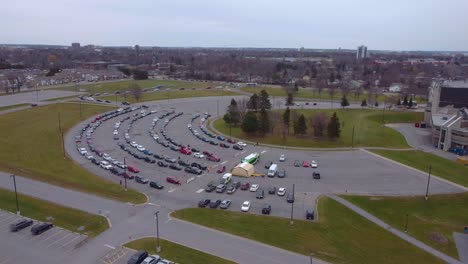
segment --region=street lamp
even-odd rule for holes
[[[126,157],[124,157],[124,181],[125,191],[127,191],[127,168],[126,161]]]
[[[293,198],[293,200],[291,204],[291,209],[290,224],[293,224],[294,223],[293,218],[294,205],[295,199],[295,193],[294,195],[295,188],[295,184],[293,184],[292,192]]]
[[[158,219],[159,221],[158,217],[159,211],[156,211],[155,215],[156,223],[156,227],[157,243],[156,252],[159,253],[161,251],[159,235],[159,226]]]
[[[15,193],[16,203],[17,215],[20,215],[20,212],[18,200],[17,190],[16,183],[16,178],[15,174],[12,174],[11,177],[13,178]]]
[[[427,184],[426,192],[425,196],[425,200],[428,200],[428,197],[429,187],[431,175],[432,165],[430,165],[429,168],[429,174]]]
[[[406,219],[404,232],[406,233],[407,232],[408,224],[408,216],[409,216],[407,212],[406,215]]]

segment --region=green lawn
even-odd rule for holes
[[[18,198],[21,215],[37,220],[51,222],[55,225],[72,231],[92,237],[96,236],[108,228],[108,223],[105,217],[66,207],[40,199],[34,198],[30,196],[19,194]],[[4,210],[16,213],[16,208],[15,193],[5,189],[0,188],[0,208]],[[81,227],[85,228],[81,232],[77,229]],[[53,217],[53,220],[48,220],[49,217]]]
[[[41,101],[47,102],[56,101],[69,99],[78,98],[78,96],[76,95],[71,95],[73,96],[68,96],[53,98],[48,99],[44,100]]]
[[[331,100],[341,100],[342,96],[343,96],[340,90],[336,89],[332,98],[327,89],[323,89],[321,93],[318,92],[318,89],[306,88],[299,88],[299,91],[295,94],[294,98],[308,99]],[[282,96],[286,98],[287,94],[281,87],[262,86],[260,87],[245,87],[239,88],[243,91],[251,93],[255,93],[259,94],[262,89],[265,89],[270,96]],[[350,101],[356,101],[360,102],[364,99],[368,99],[368,94],[361,94],[358,96],[351,92],[346,98]],[[377,97],[377,101],[382,105],[384,101],[388,101],[392,98],[397,100],[398,96],[388,96],[380,94]],[[416,97],[416,102],[421,103],[425,101],[424,98]]]
[[[153,88],[151,87],[162,85],[166,88],[197,88],[215,87],[220,85],[219,83],[205,82],[186,81],[174,80],[157,80],[149,79],[147,80],[137,80],[139,81],[132,80],[118,81],[114,82],[100,83],[97,84],[93,83],[85,84],[81,84],[77,86],[68,86],[53,88],[57,90],[76,91],[80,89],[86,89],[90,93],[111,93],[117,91],[122,91],[129,90],[129,86],[136,82],[139,85],[143,88]]]
[[[155,92],[143,93],[142,97],[139,102],[142,102],[160,100],[167,100],[181,98],[198,97],[221,96],[231,96],[240,95],[232,91],[217,90],[209,89],[211,90],[201,89],[194,90],[179,90],[161,91]],[[127,94],[126,96],[120,95],[118,96],[114,95],[99,97],[104,100],[110,100],[119,102],[123,101],[127,101],[133,103],[137,102],[131,94]]]
[[[132,241],[124,245],[126,247],[131,248],[135,250],[145,250],[151,254],[156,254],[164,258],[177,263],[204,264],[212,263],[221,264],[225,264],[236,263],[204,252],[203,252],[175,243],[162,239],[160,239],[161,252],[157,253],[155,252],[156,244],[157,246],[156,238],[143,238],[136,240]]]
[[[80,121],[80,115],[79,104],[69,103],[41,106],[11,113],[0,116],[0,144],[3,148],[0,152],[0,170],[12,173],[72,189],[86,192],[108,198],[126,202],[141,203],[146,201],[145,195],[132,190],[126,191],[119,185],[92,174],[69,158],[63,159],[62,142],[58,127],[58,113],[60,113],[62,128],[65,134],[69,129]],[[114,109],[110,107],[82,104],[82,111],[83,120],[88,117]]]
[[[453,257],[458,258],[457,250],[452,236],[453,232],[463,232],[463,228],[468,224],[468,193],[462,194],[438,195],[430,195],[429,199],[425,202],[424,197],[376,197],[354,196],[341,196],[344,198],[367,211],[397,229],[404,230],[406,222],[406,214],[408,214],[408,234],[436,249],[441,251]]]
[[[380,150],[369,150],[377,154],[396,161],[415,168],[425,172],[429,172],[429,165],[432,165],[432,174],[461,185],[468,187],[468,167],[454,161],[450,160],[431,154],[420,151],[402,151]]]
[[[18,104],[6,106],[0,107],[0,111],[5,110],[16,108],[19,107],[28,106],[31,104],[24,103],[22,104]]]
[[[322,148],[345,147],[351,147],[353,140],[353,126],[354,128],[354,147],[379,147],[402,148],[409,148],[404,136],[394,129],[382,126],[382,110],[352,109],[324,109],[318,110],[306,109],[304,110],[298,110],[299,114],[304,113],[306,117],[318,112],[325,112],[330,117],[333,112],[336,112],[341,124],[341,137],[336,140],[329,140],[325,135],[322,139],[317,139],[313,137],[311,128],[308,128],[308,136],[293,136],[292,124],[290,128],[290,135],[284,140],[282,136],[282,124],[278,124],[272,134],[265,136],[250,135],[242,132],[240,127],[232,127],[231,132],[232,136],[238,138],[253,142],[257,142],[267,144],[282,145],[298,147],[317,147]],[[423,118],[423,113],[415,112],[386,111],[384,115],[385,121],[397,122],[401,123],[408,122],[420,122]],[[229,125],[226,124],[223,119],[218,119],[213,124],[216,129],[225,135],[229,135]],[[309,123],[307,127],[312,127]]]
[[[243,237],[302,254],[309,255],[312,251],[317,258],[334,263],[377,263],[381,264],[390,263],[443,263],[442,261],[397,237],[329,198],[323,197],[319,199],[318,206],[320,214],[319,222],[317,223],[300,220],[295,220],[292,226],[289,219],[218,210],[210,210],[198,208],[192,208],[175,211],[171,216]]]

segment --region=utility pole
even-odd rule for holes
[[[425,198],[426,202],[428,199],[428,197],[429,187],[431,175],[432,165],[429,165],[429,173],[428,178],[426,191]]]
[[[217,117],[219,117],[219,99],[217,99]]]
[[[17,190],[16,183],[16,178],[15,174],[12,174],[11,177],[13,178],[15,193],[16,203],[17,215],[20,215],[20,212],[18,200]]]
[[[61,135],[62,147],[63,156],[64,160],[66,158],[65,154],[64,139],[63,133],[61,125],[61,121],[60,112],[58,112],[58,119],[59,133],[60,137]]]
[[[352,134],[352,148],[354,148],[354,139],[355,125],[353,125]]]
[[[127,190],[127,168],[126,161],[126,157],[124,157],[124,183],[125,193]]]
[[[159,235],[159,221],[158,217],[159,211],[156,211],[155,215],[156,223],[156,227],[157,243],[156,252],[159,253],[161,251]]]
[[[409,216],[407,212],[406,215],[406,219],[404,232],[406,233],[407,232],[408,224],[408,216]]]
[[[383,108],[382,117],[382,126],[386,125],[385,124],[384,116],[385,112],[386,98],[385,96],[384,98]]]
[[[295,197],[294,192],[295,188],[295,184],[293,184],[292,192],[293,198],[293,202],[291,204],[291,213],[290,220],[290,224],[291,224],[295,223],[293,221],[293,215],[294,203]]]

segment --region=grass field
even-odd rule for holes
[[[22,104],[18,104],[6,106],[0,107],[0,111],[11,109],[19,107],[27,106],[31,104],[24,103]]]
[[[396,161],[415,168],[425,172],[429,172],[429,165],[432,165],[432,174],[467,187],[468,187],[468,167],[454,161],[450,160],[434,155],[420,151],[402,151],[380,150],[370,150],[377,154]]]
[[[408,234],[438,250],[456,258],[458,258],[457,250],[452,236],[453,232],[463,232],[463,228],[468,224],[468,193],[462,194],[438,195],[430,195],[429,199],[425,202],[424,197],[374,197],[352,196],[341,196],[344,198],[367,211],[395,228],[400,230],[404,230],[406,222],[406,214],[408,214],[408,226],[407,230]]]
[[[312,251],[317,258],[334,263],[438,263],[443,263],[431,255],[402,240],[331,199],[323,196],[318,203],[320,215],[318,223],[299,220],[295,220],[292,226],[290,220],[285,218],[270,217],[236,212],[195,208],[184,209],[174,212],[171,216],[243,237],[302,254],[309,255]]]
[[[76,95],[71,95],[73,96],[68,96],[53,98],[48,99],[44,100],[41,100],[45,102],[57,101],[69,99],[78,98],[78,96]]]
[[[324,88],[320,94],[317,89],[305,88],[300,88],[298,92],[294,96],[295,98],[308,99],[331,100],[338,100],[340,101],[343,95],[337,88],[332,98],[327,90]],[[266,90],[270,96],[281,96],[286,97],[287,93],[283,89],[279,87],[264,86],[262,87],[242,87],[241,90],[246,92],[259,94],[262,89]],[[368,94],[361,94],[357,97],[354,93],[350,93],[346,98],[350,101],[355,101],[360,102],[364,99],[368,100]],[[380,94],[377,97],[377,101],[382,105],[384,101],[389,101],[392,99],[396,100],[399,96],[388,96]],[[424,98],[416,97],[416,102],[421,103],[425,101]]]
[[[160,256],[165,259],[178,263],[205,264],[211,263],[222,264],[231,264],[236,263],[204,252],[203,252],[175,243],[162,239],[160,239],[161,252],[157,253],[155,252],[156,244],[157,246],[156,238],[144,238],[132,241],[124,245],[126,247],[131,248],[135,250],[145,250],[151,254],[156,254]]]
[[[220,85],[219,83],[205,82],[186,81],[174,80],[157,80],[149,79],[147,80],[130,80],[118,81],[114,82],[81,84],[77,86],[68,86],[53,88],[57,90],[76,91],[82,89],[86,89],[90,93],[111,93],[117,91],[124,91],[129,90],[129,88],[132,84],[136,83],[143,88],[150,88],[161,85],[165,87],[174,88],[198,88],[215,87]]]
[[[54,225],[82,234],[92,237],[96,236],[107,229],[109,227],[107,221],[103,216],[95,215],[71,208],[66,207],[43,200],[20,194],[19,193],[18,198],[21,215],[40,221],[46,221],[54,223]],[[4,210],[16,213],[16,205],[14,192],[0,188],[0,208]],[[48,217],[54,217],[51,221],[47,220]],[[78,230],[79,227],[84,227],[83,231]]]
[[[250,135],[242,132],[240,127],[232,127],[231,132],[233,137],[240,138],[248,141],[266,144],[282,145],[298,147],[317,147],[322,148],[345,147],[351,147],[353,144],[353,126],[354,128],[354,147],[378,147],[405,148],[409,147],[404,137],[396,130],[382,126],[382,110],[350,109],[333,109],[315,110],[307,109],[305,110],[298,110],[298,113],[304,113],[306,117],[318,112],[325,112],[329,117],[334,112],[336,112],[341,124],[341,137],[336,140],[329,140],[326,136],[320,139],[316,139],[311,135],[313,131],[309,127],[307,136],[293,136],[292,124],[290,128],[290,135],[284,140],[282,136],[282,124],[277,125],[273,133],[266,136],[262,136]],[[385,120],[398,123],[417,122],[421,121],[424,113],[410,112],[385,111]],[[222,119],[218,119],[213,124],[216,129],[225,135],[229,135],[229,126]]]
[[[3,148],[0,152],[0,170],[12,173],[57,185],[121,201],[141,203],[146,200],[144,195],[133,190],[126,191],[119,185],[94,175],[74,162],[69,158],[63,159],[62,142],[58,127],[58,116],[60,112],[61,126],[65,134],[69,129],[80,121],[79,104],[66,103],[42,106],[6,114],[0,116],[0,144]],[[109,107],[82,104],[82,110],[83,120],[84,118],[113,109]]]
[[[143,93],[142,97],[139,102],[142,102],[160,100],[167,100],[181,98],[199,97],[218,96],[234,96],[239,94],[231,91],[217,90],[209,89],[211,90],[201,89],[195,90],[179,90],[161,91],[155,92]],[[120,95],[119,96],[113,95],[101,97],[99,99],[110,100],[119,102],[123,101],[127,101],[133,103],[137,102],[131,94],[127,94],[126,96]]]

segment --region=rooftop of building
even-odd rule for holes
[[[468,88],[468,80],[444,80],[441,86],[443,87],[452,88]]]

